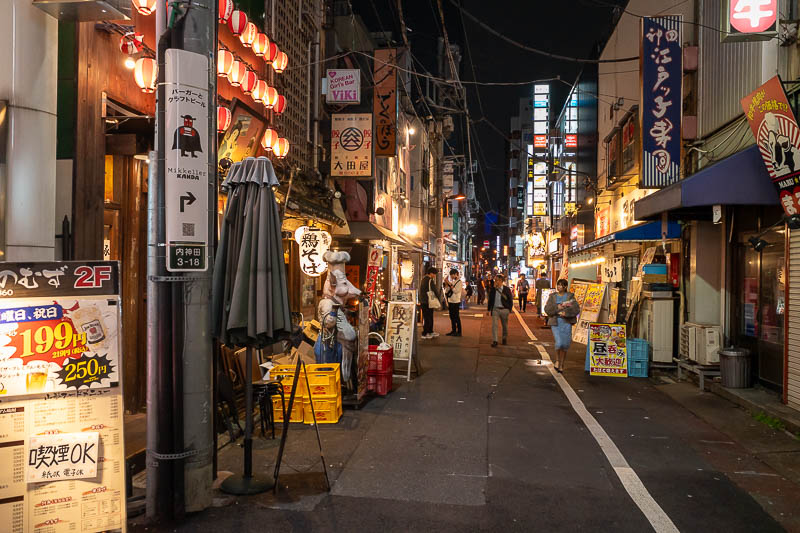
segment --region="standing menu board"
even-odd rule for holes
[[[62,262],[58,263],[0,263],[0,465],[0,524],[11,533],[45,532],[70,532],[91,533],[110,530],[124,531],[126,527],[123,419],[124,408],[121,386],[120,346],[121,323],[118,264],[114,262]]]
[[[628,377],[626,348],[627,344],[626,326],[621,324],[610,324],[590,323],[589,331],[590,375],[620,377]]]
[[[589,324],[598,320],[604,299],[606,284],[589,284],[586,290],[585,296],[581,305],[581,309],[576,326],[573,330],[573,341],[583,344],[587,344],[588,340],[588,332]]]
[[[407,379],[410,380],[410,376],[416,328],[416,302],[408,302],[390,301],[388,305],[386,324],[386,329],[385,342],[393,347],[393,360],[396,361],[400,360],[408,362]]]

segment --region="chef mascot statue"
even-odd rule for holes
[[[360,296],[361,292],[346,278],[345,265],[350,259],[348,252],[336,252],[328,251],[324,253],[323,258],[329,265],[329,272],[324,285],[322,298],[318,306],[318,318],[322,327],[320,334],[326,342],[326,331],[331,336],[335,324],[337,332],[336,338],[342,347],[342,362],[341,366],[342,378],[345,383],[349,383],[353,355],[357,349],[357,333],[354,327],[348,322],[345,314],[341,309],[349,299]],[[334,309],[338,310],[334,319]],[[328,342],[334,341],[329,336]]]

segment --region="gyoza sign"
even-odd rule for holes
[[[331,237],[328,232],[320,229],[307,226],[301,226],[295,232],[295,240],[299,246],[300,250],[300,262],[301,270],[307,275],[313,277],[317,277],[324,273],[327,269],[327,264],[323,259],[323,255],[329,249],[331,241]]]
[[[327,72],[327,83],[326,102],[331,104],[354,103],[360,103],[360,70],[356,69],[348,69],[344,70],[340,69],[329,69]]]

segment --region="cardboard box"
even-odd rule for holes
[[[642,276],[642,280],[644,283],[659,284],[666,284],[668,281],[668,276],[665,274],[645,274]]]

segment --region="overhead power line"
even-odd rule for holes
[[[481,20],[470,13],[462,7],[454,0],[450,0],[450,3],[458,9],[465,16],[488,32],[505,41],[519,48],[529,52],[553,59],[585,64],[619,63],[639,60],[639,55],[625,58],[605,59],[590,59],[578,58],[556,54],[525,45],[506,36],[486,24]]]

